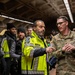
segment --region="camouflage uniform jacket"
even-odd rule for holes
[[[68,53],[62,52],[62,48],[65,44],[70,43],[75,46],[75,32],[71,31],[69,32],[71,33],[66,36],[62,36],[60,33],[54,36],[54,38],[53,38],[51,43],[54,48],[55,46],[56,51],[53,52],[54,55],[57,56],[58,60],[58,64],[57,69],[58,74],[56,75],[75,75],[75,50],[71,50],[73,51]]]

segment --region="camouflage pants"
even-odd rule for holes
[[[56,75],[75,75],[75,72],[65,71],[59,71],[59,73],[58,71]]]

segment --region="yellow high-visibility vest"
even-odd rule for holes
[[[9,50],[8,43],[6,38],[4,38],[1,45],[2,47],[3,52],[4,50],[4,58],[10,57]]]

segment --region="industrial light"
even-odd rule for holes
[[[74,23],[73,17],[72,14],[70,7],[68,0],[63,0],[67,10],[69,16],[72,23]]]
[[[0,15],[2,17],[7,18],[13,20],[22,22],[30,24],[34,24],[31,22],[22,20],[11,17],[3,15]]]

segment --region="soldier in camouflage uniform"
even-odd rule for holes
[[[57,66],[58,65],[56,68],[57,73],[55,74],[58,75],[75,75],[75,32],[71,31],[68,26],[69,25],[68,22],[69,24],[68,20],[69,21],[67,17],[65,16],[60,16],[57,20],[57,26],[60,33],[57,34],[57,36],[56,34],[52,40],[52,46],[57,50],[52,53],[58,58]]]

